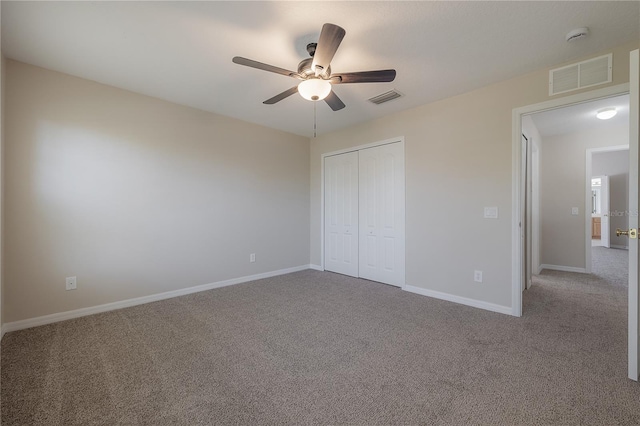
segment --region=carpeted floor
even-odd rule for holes
[[[605,281],[607,285],[628,287],[628,250],[617,249],[601,247],[592,247],[592,274]]]
[[[626,287],[608,281],[606,275],[544,272],[525,294],[525,316],[516,318],[411,294],[389,286],[329,273],[306,271],[7,334],[2,341],[2,417],[4,425],[90,425],[327,424],[378,425],[397,424],[513,425],[522,424],[640,424],[640,384],[626,379]]]

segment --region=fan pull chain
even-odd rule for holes
[[[317,122],[316,107],[317,101],[315,101],[313,102],[314,108],[314,138],[316,138],[317,134]]]

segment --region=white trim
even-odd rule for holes
[[[629,109],[630,113],[629,128],[630,158],[629,183],[629,208],[636,213],[629,216],[628,228],[639,228],[637,211],[638,205],[638,181],[639,177],[638,170],[639,157],[638,153],[640,137],[639,133],[640,97],[640,52],[637,48],[631,52],[629,56],[630,65],[629,69],[630,81],[630,100]],[[638,295],[639,288],[638,275],[638,239],[628,239],[629,249],[629,275],[628,298],[628,376],[631,380],[638,381],[640,366],[640,329],[639,307],[640,299]]]
[[[7,323],[2,326],[2,336],[5,333],[58,322],[81,317],[120,309],[167,299],[228,286],[271,277],[287,274],[304,270],[311,269],[311,265],[301,265],[303,266],[294,267],[226,280],[157,294],[146,296],[115,302],[69,311],[63,312]]]
[[[359,145],[335,151],[328,152],[321,155],[321,158],[324,162],[324,158],[328,156],[332,156],[361,150],[374,147],[400,142],[404,142],[404,136],[400,136],[398,137],[392,138],[380,141]]]
[[[591,249],[593,235],[592,234],[592,214],[587,213],[592,211],[592,197],[591,193],[592,189],[591,181],[592,167],[592,151],[587,148],[585,158],[585,204],[584,208],[585,216],[585,268],[588,273],[591,273],[592,261],[592,247]]]
[[[504,306],[469,298],[454,295],[437,291],[422,288],[409,285],[405,285],[402,290],[425,296],[460,304],[499,313],[507,315],[512,315],[512,309],[508,306]]]
[[[586,150],[592,153],[613,152],[621,151],[625,151],[629,150],[629,146],[628,144],[626,145],[619,145],[603,147],[595,148],[590,148]]]
[[[513,133],[512,142],[512,315],[518,317],[522,316],[522,267],[520,257],[522,253],[520,223],[520,183],[522,131],[522,113],[518,113],[515,108],[512,112],[512,129]]]
[[[318,271],[324,271],[324,268],[322,266],[313,264],[311,264],[309,265],[309,269],[310,269]]]
[[[621,245],[617,245],[612,244],[611,243],[610,248],[618,249],[627,250],[630,248],[627,246]]]
[[[512,233],[512,315],[518,317],[522,315],[522,293],[521,272],[523,266],[521,260],[522,248],[520,242],[520,232],[518,224],[521,216],[520,197],[520,172],[522,121],[522,116],[539,112],[560,108],[567,106],[625,94],[629,92],[629,82],[624,84],[616,85],[550,100],[544,102],[512,109]]]
[[[540,268],[541,271],[545,269],[549,270],[553,270],[566,272],[583,273],[588,273],[586,269],[587,268],[582,268],[559,265],[543,264],[542,264]]]

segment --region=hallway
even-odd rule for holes
[[[581,368],[591,372],[594,381],[600,382],[606,379],[619,384],[625,383],[627,370],[627,332],[628,250],[593,247],[592,258],[593,274],[588,274],[545,270],[540,275],[534,276],[532,288],[524,292],[524,318],[537,317],[538,332],[555,337],[547,340],[549,347],[535,349],[545,356],[555,358],[562,363],[575,361],[581,364]]]

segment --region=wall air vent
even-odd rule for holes
[[[402,96],[402,94],[395,90],[395,89],[393,90],[392,90],[368,99],[371,102],[378,105],[398,98]]]
[[[606,55],[559,68],[549,71],[549,96],[555,95],[593,86],[608,83],[612,81],[612,54]]]

